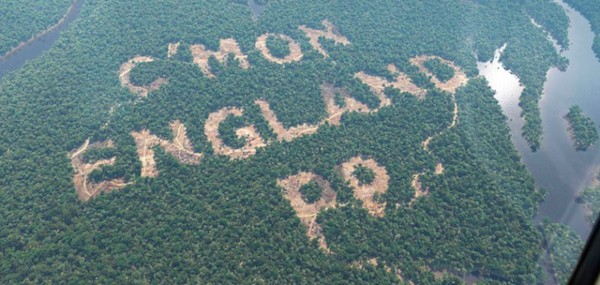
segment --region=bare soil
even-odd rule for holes
[[[255,102],[259,107],[263,116],[275,133],[279,141],[290,141],[296,138],[301,136],[315,133],[319,129],[320,124],[314,125],[304,124],[286,129],[283,125],[278,119],[276,115],[270,108],[269,103],[263,100],[256,100]]]
[[[220,63],[224,64],[229,54],[234,54],[234,58],[238,61],[240,66],[244,69],[248,69],[250,65],[247,59],[247,55],[243,54],[236,40],[232,38],[220,39],[219,51],[213,51],[206,49],[205,45],[198,44],[190,46],[190,50],[194,63],[197,64],[205,75],[210,78],[214,77],[210,70],[209,59],[212,55]]]
[[[446,131],[456,127],[459,117],[459,110],[455,93],[458,88],[464,85],[468,82],[468,78],[463,70],[450,61],[448,61],[436,56],[420,56],[410,60],[412,64],[417,65],[420,70],[432,78],[432,80],[437,87],[447,92],[451,93],[453,105],[453,116],[451,124],[441,131],[425,139],[421,144],[424,150],[433,155],[429,147],[430,142],[436,137],[441,135]],[[434,59],[437,58],[454,69],[455,75],[453,78],[444,83],[440,82],[437,78],[424,67],[424,62],[430,59]],[[416,195],[409,205],[412,205],[416,198],[428,194],[428,189],[425,190],[421,189],[421,184],[419,180],[421,174],[417,174],[413,176],[413,181],[411,184],[415,190]],[[436,175],[440,175],[444,173],[445,169],[442,163],[438,163],[435,168],[434,173]]]
[[[415,195],[411,201],[409,202],[409,206],[412,206],[416,200],[420,197],[427,196],[429,193],[429,189],[423,189],[422,186],[422,182],[421,184],[420,177],[424,174],[422,173],[418,174],[413,175],[411,183],[411,187],[415,190]]]
[[[435,175],[440,175],[444,173],[445,169],[442,163],[437,163],[435,169]]]
[[[363,202],[363,207],[372,215],[378,217],[383,217],[385,213],[386,202],[379,202],[374,199],[375,194],[382,194],[387,192],[390,178],[385,168],[378,165],[376,161],[372,159],[364,159],[360,157],[354,157],[343,163],[340,167],[341,174],[345,181],[349,181],[350,186],[354,188],[354,197]],[[353,172],[358,165],[362,165],[367,168],[371,169],[375,174],[375,178],[372,183],[367,185],[363,184],[361,185],[356,177],[353,176]]]
[[[355,77],[372,89],[381,102],[380,107],[386,106],[391,104],[391,100],[385,95],[384,91],[386,87],[391,87],[399,90],[402,92],[407,92],[415,96],[420,99],[424,98],[426,94],[426,90],[422,89],[414,84],[408,76],[397,69],[395,65],[390,64],[387,69],[392,73],[396,75],[396,80],[393,82],[388,82],[386,78],[369,75],[363,72],[356,73]]]
[[[324,50],[319,42],[319,38],[323,37],[324,38],[334,41],[336,45],[341,44],[345,46],[352,43],[345,37],[337,32],[337,28],[331,23],[327,20],[322,21],[323,26],[325,26],[326,30],[317,30],[309,28],[303,25],[298,28],[304,32],[309,39],[309,42],[313,48],[326,57],[329,57],[328,53]]]
[[[159,78],[157,79],[149,85],[145,86],[137,86],[132,83],[130,77],[130,73],[132,69],[136,67],[138,63],[153,62],[154,58],[146,56],[137,56],[132,59],[122,64],[119,71],[119,79],[122,86],[127,88],[130,92],[141,97],[147,97],[149,93],[159,89],[162,85],[168,82],[168,80],[164,78]]]
[[[87,150],[95,148],[112,148],[115,146],[111,140],[90,144],[88,138],[82,146],[70,153],[71,163],[75,171],[73,182],[77,193],[80,200],[84,201],[88,201],[102,192],[110,192],[114,190],[122,188],[128,185],[122,178],[105,181],[98,183],[94,183],[88,181],[88,177],[93,171],[108,165],[114,165],[116,158],[114,157],[109,159],[101,160],[91,163],[85,163],[83,160],[83,155]]]
[[[284,179],[277,180],[277,184],[284,189],[284,197],[288,200],[303,224],[307,227],[307,235],[311,240],[317,238],[322,249],[329,253],[327,245],[320,226],[316,221],[318,214],[323,210],[336,207],[336,193],[331,187],[328,181],[327,181],[320,176],[313,173],[305,172],[301,172],[296,175],[290,176]],[[311,204],[307,203],[302,197],[300,187],[312,181],[314,181],[322,188],[322,195],[319,200]]]
[[[216,112],[210,114],[209,117],[205,123],[205,134],[208,140],[212,143],[215,153],[228,156],[234,159],[248,158],[256,153],[256,148],[265,147],[266,144],[257,132],[254,125],[250,125],[246,127],[236,130],[237,137],[245,137],[246,143],[242,148],[236,149],[230,147],[224,144],[219,134],[219,124],[226,119],[229,115],[240,116],[243,114],[243,109],[233,107],[231,108],[224,108]]]
[[[260,51],[267,60],[280,64],[295,62],[301,60],[303,56],[300,45],[298,43],[288,36],[280,34],[274,34],[268,33],[258,37],[256,41],[255,47]],[[276,37],[286,41],[289,43],[290,54],[283,58],[278,58],[273,56],[270,52],[266,44],[269,37]]]
[[[176,42],[178,43],[170,43],[168,46],[168,48],[167,57],[170,58],[177,54],[179,46],[180,46],[180,42]]]
[[[325,121],[333,125],[339,126],[342,115],[347,112],[357,112],[366,113],[371,112],[370,108],[364,104],[351,97],[345,89],[341,88],[335,88],[333,85],[325,84],[322,87],[322,91],[324,102],[326,106],[326,111],[329,116]],[[344,99],[345,104],[344,108],[339,106],[335,103],[335,96],[336,92],[342,95]]]
[[[132,132],[131,134],[135,139],[137,151],[139,157],[142,165],[141,174],[142,177],[157,177],[159,173],[156,167],[156,162],[154,156],[154,147],[159,146],[164,147],[165,151],[171,154],[180,162],[186,164],[198,164],[203,155],[200,153],[196,153],[193,151],[193,147],[187,135],[185,126],[178,120],[171,123],[170,126],[174,137],[173,142],[158,138],[157,136],[153,135],[147,130],[143,130],[140,132]]]
[[[339,126],[342,115],[347,112],[358,112],[367,113],[376,110],[372,110],[364,104],[351,97],[345,89],[341,88],[336,88],[331,85],[323,84],[322,87],[322,94],[328,116],[315,125],[309,124],[303,124],[286,129],[278,119],[275,113],[270,108],[269,103],[263,100],[256,100],[255,102],[259,107],[263,116],[267,121],[277,136],[279,141],[290,141],[301,136],[315,133],[321,125],[328,123]],[[336,92],[339,92],[344,98],[345,102],[345,106],[341,107],[336,104],[334,98]]]
[[[418,67],[421,71],[427,75],[432,77],[432,81],[436,87],[448,92],[453,93],[460,87],[464,85],[468,82],[468,78],[465,72],[451,61],[449,61],[437,56],[419,56],[414,58],[409,61]],[[453,78],[445,82],[442,82],[423,65],[428,60],[437,58],[449,66],[453,69],[455,74]]]

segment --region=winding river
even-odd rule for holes
[[[569,30],[570,48],[561,54],[568,58],[571,64],[564,73],[555,68],[549,70],[540,105],[544,131],[542,146],[537,152],[532,152],[521,134],[523,121],[520,117],[521,110],[518,104],[518,98],[522,90],[517,77],[505,70],[498,58],[502,50],[497,51],[495,60],[490,63],[479,63],[480,74],[485,76],[496,93],[496,98],[508,118],[513,142],[520,153],[523,161],[534,177],[537,186],[545,189],[548,194],[545,200],[541,203],[536,221],[540,221],[546,218],[568,225],[584,239],[590,234],[591,225],[586,218],[586,209],[576,201],[578,194],[590,184],[600,165],[600,149],[598,143],[584,152],[575,150],[567,132],[567,123],[563,117],[567,113],[570,106],[577,104],[581,106],[586,114],[592,118],[596,123],[600,123],[600,80],[596,79],[600,71],[600,63],[595,57],[591,48],[594,35],[588,21],[579,13],[560,1],[556,1],[566,10],[571,22]]]
[[[77,19],[81,11],[84,1],[85,0],[75,0],[63,18],[59,22],[52,26],[47,30],[42,32],[37,36],[27,41],[27,44],[17,49],[4,59],[0,61],[0,82],[5,75],[22,67],[27,61],[35,59],[51,48],[60,36],[61,31],[68,27],[70,23]]]

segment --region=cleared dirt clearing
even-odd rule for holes
[[[157,79],[149,85],[143,86],[138,86],[134,85],[131,81],[130,74],[132,69],[136,67],[140,63],[154,62],[154,58],[146,56],[137,56],[132,59],[128,61],[121,65],[119,72],[119,79],[122,86],[126,88],[132,93],[141,97],[147,97],[149,93],[159,89],[162,85],[168,82],[168,80],[164,78],[159,78]]]
[[[399,71],[394,64],[388,65],[388,69],[392,74],[396,75],[396,80],[393,82],[388,82],[386,78],[369,75],[361,71],[361,72],[355,74],[355,78],[358,78],[360,81],[369,86],[380,100],[380,107],[386,106],[391,104],[391,100],[385,95],[384,91],[386,87],[391,87],[397,89],[401,92],[407,92],[415,96],[420,99],[424,98],[427,91],[415,85],[405,73]]]
[[[207,49],[204,45],[198,44],[190,46],[190,51],[193,58],[193,62],[199,66],[201,70],[207,77],[212,78],[215,76],[210,72],[209,59],[212,55],[220,63],[224,64],[229,54],[234,54],[234,58],[238,61],[240,66],[244,69],[248,69],[250,65],[247,59],[247,55],[243,54],[236,40],[232,38],[220,40],[219,50],[215,52]]]
[[[332,40],[337,44],[348,45],[351,43],[346,37],[342,35],[337,32],[337,28],[331,23],[327,20],[323,20],[322,23],[326,30],[317,30],[309,28],[303,25],[298,28],[304,32],[309,39],[309,42],[313,48],[326,57],[329,57],[328,53],[324,50],[319,42],[319,38],[323,37],[327,39]]]
[[[94,183],[88,181],[88,177],[93,171],[108,165],[114,165],[116,159],[115,157],[103,160],[99,160],[93,163],[85,163],[83,159],[83,155],[87,150],[95,148],[112,148],[115,146],[111,140],[90,144],[88,138],[81,147],[71,152],[70,155],[71,163],[75,171],[73,182],[79,199],[83,201],[87,201],[96,196],[102,192],[108,192],[122,188],[128,185],[123,179],[116,179]]]
[[[315,125],[307,124],[303,124],[286,129],[278,119],[275,113],[270,108],[270,104],[263,100],[256,100],[255,102],[259,107],[263,116],[278,137],[278,141],[291,141],[296,138],[301,136],[315,133],[322,124],[329,123],[336,126],[340,124],[341,116],[347,112],[356,112],[367,113],[372,111],[369,107],[362,103],[351,97],[345,89],[333,87],[333,85],[327,84],[323,84],[321,88],[324,102],[326,106],[326,111],[328,116]],[[338,92],[344,97],[345,106],[343,107],[338,106],[335,102],[335,93]]]
[[[436,87],[448,92],[453,93],[460,87],[464,85],[468,82],[468,78],[465,72],[451,61],[449,61],[437,56],[419,56],[414,58],[409,61],[418,67],[421,71],[427,75],[432,77],[432,81]],[[427,60],[438,59],[442,62],[446,64],[454,70],[454,77],[445,82],[442,82],[423,65]]]
[[[442,163],[438,163],[435,168],[435,175],[440,175],[444,173],[445,169]]]
[[[178,43],[170,43],[168,46],[168,48],[167,57],[170,58],[175,55],[177,54],[179,46],[180,46],[180,42],[176,42]]]
[[[259,107],[263,116],[275,133],[279,141],[290,141],[294,139],[303,135],[311,134],[315,133],[318,129],[319,125],[314,125],[304,124],[286,129],[283,125],[278,119],[276,115],[270,108],[269,103],[263,100],[256,100],[255,102]]]
[[[241,149],[234,149],[224,144],[219,134],[219,126],[229,115],[240,116],[243,114],[243,110],[238,108],[233,107],[231,108],[224,108],[216,112],[210,114],[209,117],[205,123],[205,134],[209,142],[212,143],[215,153],[228,156],[232,158],[246,158],[255,154],[257,148],[266,146],[266,144],[257,132],[253,124],[252,125],[235,130],[238,137],[245,137],[246,143]]]
[[[258,37],[256,41],[255,47],[260,51],[267,60],[280,64],[289,63],[302,60],[303,55],[300,45],[288,36],[280,34],[274,34],[268,33]],[[289,45],[290,54],[283,58],[278,58],[273,56],[270,52],[267,46],[267,41],[269,37],[275,37],[287,41]]]
[[[301,172],[296,175],[290,176],[284,179],[277,180],[277,184],[284,189],[284,197],[288,200],[303,224],[307,226],[307,235],[311,240],[319,237],[319,243],[322,249],[329,253],[325,239],[321,231],[321,227],[316,221],[318,215],[320,211],[336,207],[336,193],[331,187],[328,181],[327,181],[320,176],[313,173],[305,172]],[[314,180],[322,188],[322,194],[320,199],[312,204],[308,204],[301,196],[300,187]]]
[[[362,103],[351,97],[345,89],[341,88],[336,88],[332,85],[328,84],[323,84],[322,89],[323,99],[326,106],[326,110],[329,117],[325,120],[331,124],[336,126],[340,124],[341,117],[344,113],[349,112],[356,112],[367,113],[371,111],[369,107]],[[338,106],[335,102],[335,94],[338,93],[344,98],[345,106],[343,107]]]
[[[198,164],[203,155],[200,153],[194,153],[193,148],[189,139],[187,136],[185,126],[178,120],[171,123],[170,126],[174,137],[173,142],[159,138],[151,133],[147,130],[143,130],[140,132],[132,132],[131,135],[135,138],[137,153],[142,164],[141,175],[143,177],[157,177],[159,173],[156,167],[156,162],[154,158],[154,147],[159,146],[164,147],[165,151],[171,154],[180,162],[186,164]]]
[[[385,168],[378,165],[376,161],[372,159],[364,159],[360,157],[354,157],[347,161],[341,164],[340,169],[341,174],[345,181],[349,181],[350,186],[354,188],[354,197],[363,202],[363,207],[372,215],[378,217],[383,217],[385,213],[386,202],[380,203],[374,199],[376,194],[382,194],[388,191],[389,179],[390,179]],[[359,181],[353,174],[353,173],[358,165],[361,165],[372,170],[375,175],[375,177],[372,183],[367,185],[360,185]]]

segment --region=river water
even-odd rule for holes
[[[577,104],[583,108],[585,114],[591,117],[596,123],[600,123],[600,83],[598,76],[600,72],[600,63],[595,57],[591,49],[594,35],[588,21],[579,13],[562,2],[557,1],[566,11],[571,21],[569,30],[570,48],[561,54],[568,58],[571,64],[564,73],[555,68],[549,70],[540,105],[544,131],[542,146],[537,152],[532,152],[521,134],[523,121],[520,117],[521,110],[518,104],[518,98],[522,90],[517,77],[505,70],[498,59],[501,49],[497,53],[493,63],[479,63],[480,74],[485,76],[496,93],[496,98],[509,120],[513,143],[521,155],[524,163],[535,178],[537,186],[545,189],[548,193],[546,199],[541,203],[536,221],[540,221],[545,218],[568,225],[584,239],[590,234],[591,225],[586,218],[586,209],[576,201],[578,194],[590,184],[600,164],[600,148],[597,144],[584,152],[575,151],[567,131],[567,123],[563,116],[567,113],[570,106]]]
[[[22,48],[6,59],[0,62],[0,82],[5,75],[22,67],[27,61],[35,59],[51,48],[60,36],[61,31],[68,27],[71,22],[79,16],[84,0],[78,0],[74,2],[73,7],[66,16],[65,21],[56,28],[44,34],[30,44]]]

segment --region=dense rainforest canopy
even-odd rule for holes
[[[0,283],[62,283],[66,275],[73,284],[105,283],[330,284],[437,284],[471,278],[487,284],[536,284],[546,278],[537,262],[543,253],[544,233],[531,221],[542,198],[511,142],[506,119],[485,80],[477,76],[476,62],[492,60],[495,50],[507,43],[501,60],[526,86],[521,101],[526,121],[524,133],[534,148],[539,146],[541,131],[538,102],[548,68],[567,64],[547,38],[549,33],[566,49],[568,20],[560,6],[548,0],[518,1],[395,1],[311,1],[269,0],[262,15],[254,17],[245,1],[209,0],[197,1],[86,1],[80,17],[64,32],[54,49],[4,79],[0,88],[0,244]],[[310,183],[300,190],[304,203],[321,203],[326,192],[335,192],[333,205],[314,217],[329,250],[307,236],[307,228],[277,182],[302,172],[317,174],[331,189],[319,191],[323,183]],[[74,187],[75,165],[102,161],[104,166],[91,172],[89,180],[99,183],[109,179],[122,178],[120,189],[97,196],[86,202],[80,201]],[[373,216],[353,190],[385,177],[365,167],[372,160],[385,172],[386,191],[372,200],[385,210]],[[392,83],[401,72],[425,93],[418,96],[389,87],[378,93],[356,77],[360,72]],[[444,60],[425,62],[433,76],[409,61],[423,54],[449,60],[466,72],[465,84],[454,91],[443,90],[433,83],[458,75]],[[261,136],[263,146],[239,159],[229,159],[210,136],[217,132],[224,146],[236,149],[254,140],[237,134],[238,130]],[[133,134],[153,134],[157,176],[140,175],[149,161],[140,159],[139,144]],[[218,51],[223,39],[234,39],[244,57],[208,58],[208,67],[198,60],[202,50]],[[316,50],[305,29],[325,31],[329,22],[333,32],[346,38],[344,45],[322,37],[316,41],[324,51]],[[277,129],[303,125],[319,125],[318,130],[292,140],[281,139]],[[322,95],[331,88],[337,106],[356,110],[342,114],[339,125],[328,119],[330,107]],[[362,185],[350,186],[340,166],[354,157],[364,162],[352,172]],[[297,51],[287,38],[299,45],[301,55],[282,65],[266,58],[260,49],[266,47],[278,61]],[[172,140],[197,162],[185,164],[165,146]],[[225,108],[235,114],[226,116],[217,128],[205,125],[214,113]],[[119,82],[129,76],[132,83],[152,90],[143,98]],[[256,102],[266,102],[282,126],[268,122],[263,105]],[[147,58],[132,69],[120,70],[139,55]],[[286,35],[258,43],[257,38],[268,33]],[[92,146],[78,163],[77,156],[88,139]]]

